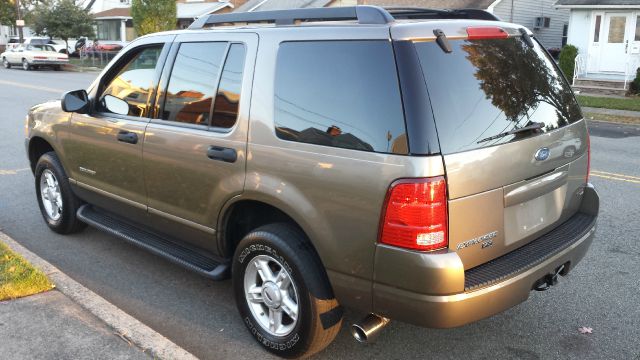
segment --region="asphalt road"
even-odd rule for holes
[[[316,358],[323,359],[460,359],[493,359],[508,358],[531,359],[640,359],[640,240],[640,128],[599,123],[592,126],[592,180],[601,194],[601,209],[597,236],[586,258],[567,278],[562,278],[559,285],[543,293],[532,292],[529,301],[498,315],[461,328],[445,330],[425,329],[393,321],[374,345],[358,345],[348,334],[347,325],[361,316],[347,311],[343,328],[334,343]],[[29,72],[0,69],[0,227],[9,235],[78,281],[202,359],[270,358],[251,338],[236,312],[230,282],[215,282],[205,279],[119,240],[91,228],[72,236],[60,236],[48,230],[39,213],[36,201],[33,180],[24,151],[24,116],[31,105],[53,98],[59,98],[61,92],[87,86],[97,74],[39,71]],[[577,329],[583,326],[593,327],[593,334],[581,335]]]

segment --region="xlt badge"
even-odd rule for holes
[[[461,243],[457,244],[457,251],[477,244],[482,243],[482,249],[489,247],[493,245],[493,240],[497,235],[499,231],[494,231],[489,233]]]

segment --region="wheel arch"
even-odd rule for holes
[[[231,258],[238,244],[247,233],[261,226],[272,223],[288,223],[300,230],[306,238],[325,271],[326,269],[324,262],[310,234],[311,231],[305,221],[298,216],[279,204],[277,200],[270,201],[262,197],[256,197],[243,195],[239,195],[228,201],[223,208],[219,217],[218,229],[217,233],[220,252],[224,257]]]
[[[34,136],[29,140],[28,149],[28,156],[32,172],[35,172],[35,168],[39,158],[44,154],[51,151],[58,153],[57,152],[50,142],[39,136]]]

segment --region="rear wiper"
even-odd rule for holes
[[[512,135],[523,132],[537,130],[544,128],[545,124],[542,122],[538,122],[524,127],[510,130],[511,131],[501,133],[496,135],[485,138],[477,142],[478,144],[484,142],[504,137],[510,135]]]

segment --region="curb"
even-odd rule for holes
[[[115,334],[155,358],[162,359],[173,359],[198,360],[196,357],[146,325],[126,313],[103,298],[74,280],[46,261],[25,248],[0,230],[0,240],[36,267],[43,271],[53,282],[59,291],[101,320],[114,330]]]

